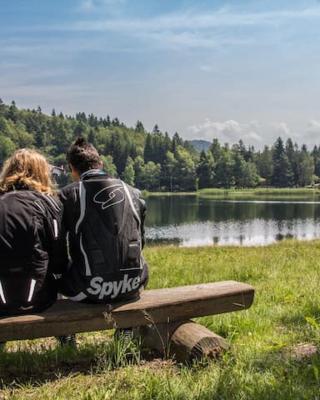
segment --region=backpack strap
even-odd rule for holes
[[[76,224],[75,231],[76,234],[78,234],[81,222],[83,221],[85,215],[86,203],[86,191],[85,186],[81,180],[79,183],[79,189],[80,207],[80,216]]]
[[[127,197],[131,208],[135,217],[136,217],[138,224],[138,230],[140,231],[141,224],[141,220],[139,215],[134,205],[132,197],[127,185],[125,182],[121,181],[122,185],[123,185],[124,191]],[[142,249],[142,239],[141,237],[140,244],[140,252]]]
[[[128,199],[130,206],[137,220],[140,229],[141,221],[140,216],[139,216],[137,211],[134,205],[132,197],[127,185],[125,182],[121,181],[122,184],[126,195]]]

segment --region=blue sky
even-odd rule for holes
[[[223,141],[233,142],[243,138],[245,142],[259,147],[272,142],[276,136],[292,137],[300,143],[320,144],[320,1],[242,0],[233,1],[147,0],[0,0],[0,95],[6,103],[14,99],[19,106],[31,108],[40,105],[44,111],[51,112],[51,108],[70,114],[80,111],[92,112],[100,116],[112,115],[132,126],[138,118],[151,130],[155,123],[171,134],[177,131],[185,138],[201,138],[211,140],[216,137]]]

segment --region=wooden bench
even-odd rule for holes
[[[43,337],[67,335],[67,334],[102,330],[116,328],[124,328],[139,327],[139,331],[148,346],[163,351],[170,348],[171,353],[176,355],[177,359],[182,361],[201,356],[214,356],[219,350],[227,346],[223,339],[199,324],[193,323],[188,319],[234,311],[245,310],[251,306],[254,296],[254,289],[250,285],[233,281],[226,281],[163,289],[145,290],[138,301],[124,304],[104,305],[96,305],[77,303],[67,300],[60,300],[54,305],[43,313],[13,317],[0,318],[0,341],[31,339]]]

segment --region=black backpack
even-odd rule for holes
[[[142,245],[140,213],[132,188],[128,186],[121,180],[104,177],[100,179],[95,178],[82,180],[79,187],[80,205],[80,217],[76,224],[75,231],[84,262],[81,273],[86,285],[84,292],[87,298],[97,302],[105,302],[128,298],[139,291],[143,266],[143,260],[141,254]]]

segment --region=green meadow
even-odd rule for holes
[[[112,340],[112,332],[101,332],[78,335],[78,349],[59,348],[53,338],[30,341],[8,343],[0,353],[1,399],[84,399],[88,400],[109,399],[179,399],[183,400],[194,399],[242,399],[269,400],[320,399],[320,241],[307,242],[285,241],[268,247],[209,247],[195,248],[157,247],[147,248],[145,254],[151,269],[150,288],[170,287],[205,282],[225,280],[236,280],[252,284],[257,291],[253,306],[249,310],[217,316],[210,316],[199,319],[201,323],[227,339],[231,345],[230,349],[221,359],[214,361],[205,360],[188,366],[180,365],[169,359],[154,358],[143,351],[139,343],[128,343]]]

